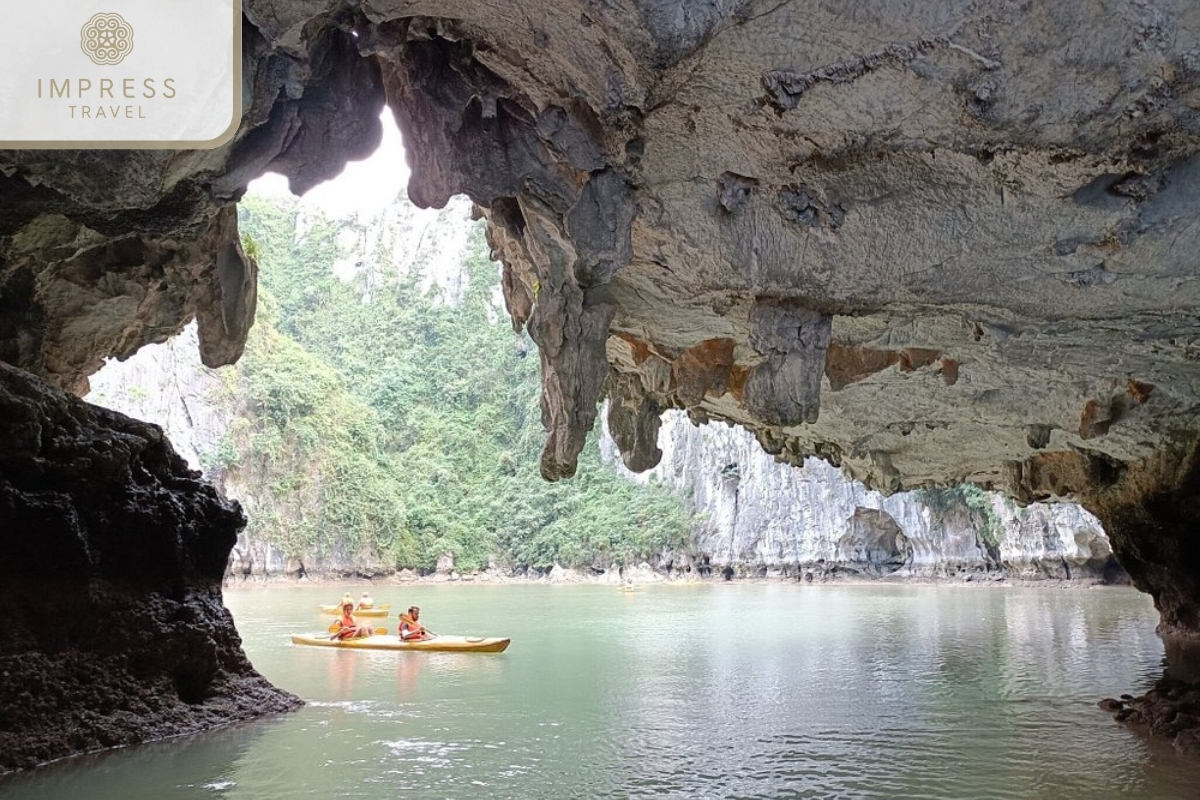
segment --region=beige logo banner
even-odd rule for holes
[[[42,0],[5,4],[5,21],[0,27],[0,148],[145,149],[213,148],[230,141],[237,129],[241,112],[241,0]]]

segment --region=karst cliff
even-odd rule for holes
[[[920,490],[883,497],[816,458],[799,468],[774,460],[746,430],[722,424],[695,426],[681,410],[664,411],[658,440],[663,456],[653,469],[637,474],[620,467],[620,453],[605,425],[597,430],[601,457],[628,480],[668,487],[697,513],[691,535],[681,546],[660,549],[645,561],[645,578],[759,578],[817,581],[843,577],[944,578],[963,580],[1075,581],[1080,585],[1126,582],[1098,520],[1073,503],[1017,505],[1014,500],[965,485],[952,490]],[[147,346],[124,362],[111,361],[91,378],[88,401],[161,426],[175,449],[225,496],[241,502],[248,516],[262,513],[264,485],[231,472],[225,464],[240,457],[223,453],[234,418],[245,412],[229,388],[228,377],[200,365],[194,324],[168,343]],[[316,546],[290,549],[269,530],[245,529],[231,552],[225,579],[234,584],[264,580],[301,580],[300,575],[383,576],[397,573],[397,565],[374,550]],[[608,559],[581,570],[551,570],[543,579],[618,580],[644,559]],[[464,571],[448,551],[439,559],[436,579],[460,577]],[[502,579],[515,572],[500,552],[481,579]],[[467,274],[447,269],[439,275],[451,287],[464,284]],[[348,260],[357,262],[364,253],[351,249]]]
[[[1076,505],[1067,503],[1018,505],[999,494],[963,490],[903,492],[884,497],[845,477],[827,463],[811,458],[798,468],[775,460],[745,430],[725,425],[694,426],[680,410],[665,411],[659,437],[662,458],[656,467],[630,479],[658,482],[688,495],[701,517],[694,540],[685,552],[665,552],[653,567],[680,575],[702,571],[717,577],[769,577],[809,581],[841,577],[952,578],[963,580],[1076,580],[1087,584],[1125,581],[1098,520]],[[618,458],[608,437],[601,440],[605,458]]]
[[[491,244],[505,266],[505,296],[514,325],[527,327],[541,352],[546,440],[541,472],[550,480],[570,476],[603,396],[611,401],[610,426],[631,470],[653,467],[661,411],[682,408],[695,420],[726,419],[753,431],[765,450],[794,465],[815,455],[884,493],[969,480],[1022,501],[1076,499],[1100,518],[1133,582],[1155,597],[1164,634],[1200,634],[1200,550],[1193,545],[1200,504],[1197,244],[1200,227],[1200,7],[1189,0],[1067,0],[1045,3],[604,0],[329,3],[244,0],[243,121],[233,142],[210,151],[0,151],[0,359],[12,365],[0,385],[7,434],[0,444],[0,542],[25,554],[56,518],[77,556],[70,571],[51,571],[32,555],[5,564],[34,594],[60,578],[93,605],[95,580],[126,581],[122,603],[181,603],[197,616],[163,617],[171,643],[211,626],[214,675],[251,676],[215,592],[217,552],[229,546],[237,514],[208,497],[159,445],[134,445],[126,420],[94,412],[43,384],[80,394],[103,359],[163,340],[195,317],[205,364],[235,361],[255,313],[255,265],[240,248],[234,205],[250,179],[267,170],[283,172],[301,193],[372,150],[379,136],[378,109],[389,105],[406,137],[414,202],[436,207],[465,192],[489,219]],[[9,639],[6,664],[112,647],[81,635],[61,640]],[[5,747],[1,769],[111,741],[58,739],[57,751]],[[120,525],[110,505],[162,508],[163,525]],[[143,557],[155,569],[126,576],[107,554]],[[129,657],[129,668],[166,681],[171,664]],[[35,672],[14,665],[5,686],[30,686]],[[206,690],[234,697],[233,684],[212,679]],[[179,699],[197,697],[182,678]]]

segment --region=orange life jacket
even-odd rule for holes
[[[427,633],[422,625],[408,614],[406,613],[400,615],[400,638],[403,640],[417,640],[425,638]],[[411,634],[406,636],[407,633]]]
[[[339,623],[341,627],[337,634],[339,638],[347,638],[353,635],[357,626],[357,622],[352,614],[343,613]]]

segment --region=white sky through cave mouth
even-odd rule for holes
[[[367,158],[360,161],[349,161],[339,175],[318,185],[299,198],[302,204],[319,210],[332,220],[350,217],[366,220],[376,217],[395,200],[399,193],[406,193],[411,171],[408,166],[402,138],[391,111],[385,105],[380,116],[383,128],[383,134],[379,147]],[[276,173],[268,173],[249,183],[248,191],[259,195],[292,197],[286,177]]]
[[[364,160],[348,162],[341,173],[298,197],[292,194],[285,176],[270,172],[249,183],[247,194],[297,204],[301,214],[317,214],[335,222],[352,222],[338,236],[343,255],[333,265],[334,274],[346,281],[361,269],[388,264],[402,273],[420,269],[424,290],[438,289],[444,302],[456,302],[465,287],[462,266],[472,226],[479,224],[470,220],[473,203],[462,194],[452,198],[444,209],[418,209],[408,200],[407,187],[410,176],[401,134],[388,107],[381,110],[383,133],[379,147]],[[107,357],[103,368],[91,376],[87,401],[163,426],[177,451],[197,470],[205,467],[200,453],[222,437],[230,421],[205,395],[205,385],[215,373],[199,364],[197,331],[194,321],[165,343],[145,345],[125,361]],[[503,300],[497,285],[491,313],[498,322],[503,313]],[[396,233],[386,240],[380,234],[389,230]]]
[[[424,275],[423,289],[440,287],[447,302],[458,302],[464,288],[461,264],[466,252],[472,203],[464,194],[452,197],[444,209],[422,209],[412,205],[406,192],[410,175],[402,135],[389,108],[381,109],[382,138],[376,150],[364,160],[347,162],[341,173],[297,197],[291,193],[286,176],[270,172],[249,183],[247,196],[275,198],[287,203],[296,202],[301,212],[320,214],[332,221],[347,220],[354,224],[338,237],[343,256],[334,265],[334,275],[349,281],[366,261],[391,262],[401,273],[419,269]],[[381,227],[401,230],[406,234],[387,247],[377,239]],[[497,288],[496,309],[503,310],[503,299]],[[398,208],[406,219],[402,224],[394,217]]]

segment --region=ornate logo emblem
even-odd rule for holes
[[[112,65],[120,63],[133,49],[133,29],[118,13],[97,13],[81,28],[81,49],[96,65]]]

